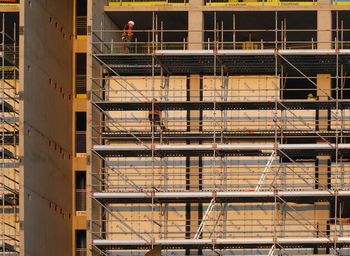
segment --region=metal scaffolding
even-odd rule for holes
[[[350,180],[350,98],[347,93],[349,85],[350,57],[346,38],[340,37],[339,26],[333,31],[336,35],[335,40],[327,43],[334,48],[326,50],[317,49],[317,40],[302,42],[289,42],[286,37],[288,29],[277,24],[271,31],[275,33],[275,42],[224,42],[224,33],[240,33],[237,29],[226,31],[217,28],[216,13],[214,13],[214,30],[206,30],[205,33],[212,33],[214,40],[201,42],[203,50],[189,50],[187,41],[164,42],[162,33],[190,32],[159,30],[157,17],[153,12],[152,29],[139,31],[148,35],[148,41],[134,43],[134,52],[126,54],[121,51],[122,42],[110,35],[119,35],[122,31],[100,30],[92,31],[90,94],[91,111],[90,130],[91,145],[90,154],[89,215],[90,255],[143,255],[146,250],[160,244],[163,249],[162,255],[276,255],[324,254],[349,255],[350,216],[342,216],[350,198],[349,184]],[[290,81],[297,83],[302,80],[310,84],[307,89],[285,85]],[[159,112],[159,121],[154,117]],[[350,31],[343,27],[341,31]]]
[[[0,151],[1,155],[0,192],[0,254],[13,255],[18,255],[19,249],[19,234],[18,211],[19,180],[18,165],[18,139],[19,119],[18,112],[19,108],[18,95],[18,67],[17,63],[18,57],[18,45],[16,33],[17,24],[13,24],[13,36],[9,35],[7,31],[9,23],[6,20],[6,14],[2,13],[2,26],[0,34],[1,40],[1,95],[0,99],[1,107],[1,147]]]

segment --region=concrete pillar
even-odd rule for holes
[[[201,163],[201,157],[189,157],[188,167],[187,172],[187,177],[188,189],[192,191],[201,191],[202,181],[201,174],[202,170]],[[198,228],[200,221],[198,221],[202,219],[202,204],[195,203],[191,204],[188,204],[187,209],[189,211],[187,214],[187,221],[189,234],[190,238],[193,238]],[[188,83],[188,90],[189,88],[188,97],[189,101],[201,101],[201,93],[202,83],[200,75],[190,75]],[[201,127],[201,111],[197,110],[192,110],[194,111],[189,111],[189,131],[200,131]],[[188,250],[187,254],[192,255],[197,255],[199,254],[198,250]],[[199,144],[199,141],[190,141],[190,144]]]
[[[204,35],[203,37],[204,24],[203,13],[200,9],[199,7],[203,4],[203,0],[190,0],[189,2],[190,8],[188,12],[188,31],[189,29],[188,36],[188,49],[191,50],[202,50],[203,48],[203,41]]]
[[[329,235],[327,231],[329,226],[328,221],[330,217],[330,202],[315,202],[314,205],[315,213],[314,211],[315,217],[315,224],[318,229],[317,236],[321,238]],[[330,179],[328,174],[329,170],[330,158],[329,156],[317,156],[316,181],[315,185],[316,189],[324,190],[328,188],[330,183]],[[327,249],[323,248],[317,248],[315,253],[320,254],[327,254]]]
[[[314,217],[316,224],[315,222],[316,227],[318,227],[317,237],[321,237],[320,238],[329,236],[327,231],[328,227],[327,221],[330,217],[330,203],[328,202],[315,202],[314,205],[315,212],[315,217]],[[315,248],[316,251],[313,253],[318,254],[328,254],[329,249],[325,248]]]
[[[330,160],[330,156],[317,156],[317,163],[315,177],[316,181],[315,188],[317,189],[324,190],[328,188],[330,184],[329,169]],[[316,225],[320,231],[317,233],[317,237],[323,237],[327,235],[328,221],[330,217],[330,202],[314,202],[315,211],[315,215]],[[331,96],[331,74],[317,74],[317,98],[320,100],[329,100],[329,96]],[[317,110],[317,118],[318,124],[317,126],[319,131],[328,131],[330,123],[330,119],[329,110]],[[326,254],[328,249],[321,248],[317,248],[317,254]],[[326,143],[322,141],[321,143]]]
[[[201,83],[202,83],[200,75],[191,75],[189,79],[189,100],[192,101],[201,101]],[[201,111],[197,110],[191,110],[189,114],[190,114],[190,131],[199,131],[200,127],[200,115]]]
[[[331,49],[332,33],[331,31],[332,27],[332,14],[330,10],[318,10],[317,15],[317,33],[318,49]],[[332,1],[328,0],[320,0],[322,1],[318,1],[318,5],[326,5]]]
[[[317,156],[317,160],[316,177],[316,189],[324,190],[328,188],[330,184],[329,177],[328,173],[329,173],[330,156]]]
[[[328,100],[331,95],[331,75],[329,74],[317,74],[317,87],[318,85],[317,92],[317,97],[318,99],[323,101]],[[330,122],[329,117],[329,110],[318,110],[317,117],[318,115],[318,122],[317,127],[318,125],[318,130],[327,131],[329,127]]]

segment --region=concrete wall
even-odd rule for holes
[[[67,0],[58,1],[52,0],[41,0],[31,1],[21,1],[20,24],[21,28],[20,43],[20,92],[24,100],[21,104],[20,150],[21,162],[20,218],[21,224],[21,255],[31,256],[50,255],[70,255],[72,251],[71,225],[72,192],[71,163],[72,147],[72,75],[73,1]]]

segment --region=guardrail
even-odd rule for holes
[[[175,6],[188,5],[189,0],[110,0],[108,4],[110,6],[151,6],[168,5]]]
[[[76,35],[87,35],[87,17],[85,16],[77,16],[76,19]]]
[[[253,1],[239,0],[204,0],[204,5],[213,6],[243,6],[275,6],[296,5],[317,5],[317,0],[266,0],[268,1],[262,0]]]
[[[20,0],[0,0],[0,5],[7,4],[19,4],[20,2]]]

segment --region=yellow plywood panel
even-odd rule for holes
[[[263,101],[274,100],[275,98],[279,98],[279,79],[269,76],[241,76],[225,78],[223,79],[219,77],[215,79],[207,75],[203,80],[203,100],[206,101]],[[273,120],[278,116],[275,111],[265,110],[237,110],[215,111],[203,111],[203,130],[236,130],[259,129],[270,129],[274,128],[275,124]]]
[[[331,129],[334,130],[338,129],[338,131],[343,130],[350,130],[350,110],[346,109],[344,110],[331,110]]]
[[[111,89],[107,97],[110,101],[126,101],[131,102],[150,101],[154,98],[158,101],[186,101],[186,77],[171,77],[167,80],[166,78],[156,77],[153,81],[152,77],[130,77],[126,78],[122,77],[114,77],[109,80],[109,85]],[[150,131],[151,129],[150,122],[148,116],[148,111],[130,111],[116,112],[110,112],[111,117],[116,118],[119,124],[131,131]],[[186,111],[162,111],[161,115],[161,119],[165,126],[171,129],[182,130],[186,130]],[[156,130],[161,130],[158,126]],[[113,130],[113,126],[109,128]]]
[[[203,111],[204,126],[203,127],[204,130],[224,130],[222,131],[231,130],[269,130],[274,129],[275,125],[274,119],[276,118],[276,114],[274,110],[227,110],[223,111],[216,111],[215,116],[213,111]],[[214,123],[213,120],[217,120]]]
[[[314,237],[316,232],[316,226],[314,221],[315,209],[314,205],[310,204],[302,204],[288,203],[288,205],[283,205],[282,208],[284,213],[282,218],[281,223],[283,223],[283,231],[285,236],[292,237]]]
[[[313,190],[315,187],[315,164],[310,162],[298,162],[294,163],[284,163],[283,168],[280,172],[276,181],[282,188],[287,189],[294,189]]]
[[[302,130],[311,131],[315,129],[315,117],[316,113],[315,110],[286,110],[284,111],[283,112],[283,116],[282,121],[283,119],[283,129],[290,130]]]
[[[274,100],[275,98],[279,98],[279,92],[280,84],[279,80],[271,76],[234,76],[228,77],[223,78],[219,76],[215,79],[211,76],[203,76],[203,101],[213,101],[215,96],[217,101],[239,101],[243,100],[252,101],[259,101]]]
[[[272,220],[274,209],[273,204],[269,203],[257,203],[251,204],[247,203],[245,204],[231,204],[227,205],[228,212],[227,213],[227,230],[229,238],[254,237],[271,237],[273,234],[273,224]]]
[[[164,158],[155,158],[153,165],[149,158],[141,157],[132,157],[124,158],[120,157],[110,159],[114,166],[106,168],[107,189],[113,191],[152,191],[154,187],[161,191],[166,191],[170,190],[174,191],[186,189],[186,171],[185,158],[178,157]]]
[[[144,101],[151,100],[154,98],[160,101],[181,101],[186,100],[186,77],[179,76],[166,78],[164,77],[154,77],[154,78],[147,76],[139,76],[137,77],[112,77],[108,80],[109,88],[109,95],[107,95],[107,98],[112,101]]]
[[[347,189],[349,188],[350,180],[350,163],[348,162],[343,162],[339,161],[338,164],[334,163],[334,161],[331,165],[331,183],[333,188],[342,189]]]
[[[109,215],[108,218],[107,228],[109,235],[108,239],[135,239],[140,238],[136,235],[138,234],[145,239],[150,240],[153,229],[155,239],[168,238],[185,238],[186,214],[186,209],[185,205],[178,204],[174,205],[169,205],[155,206],[152,210],[152,206],[148,204],[141,204],[137,205],[133,204],[125,204],[119,205],[111,206],[116,216]]]

